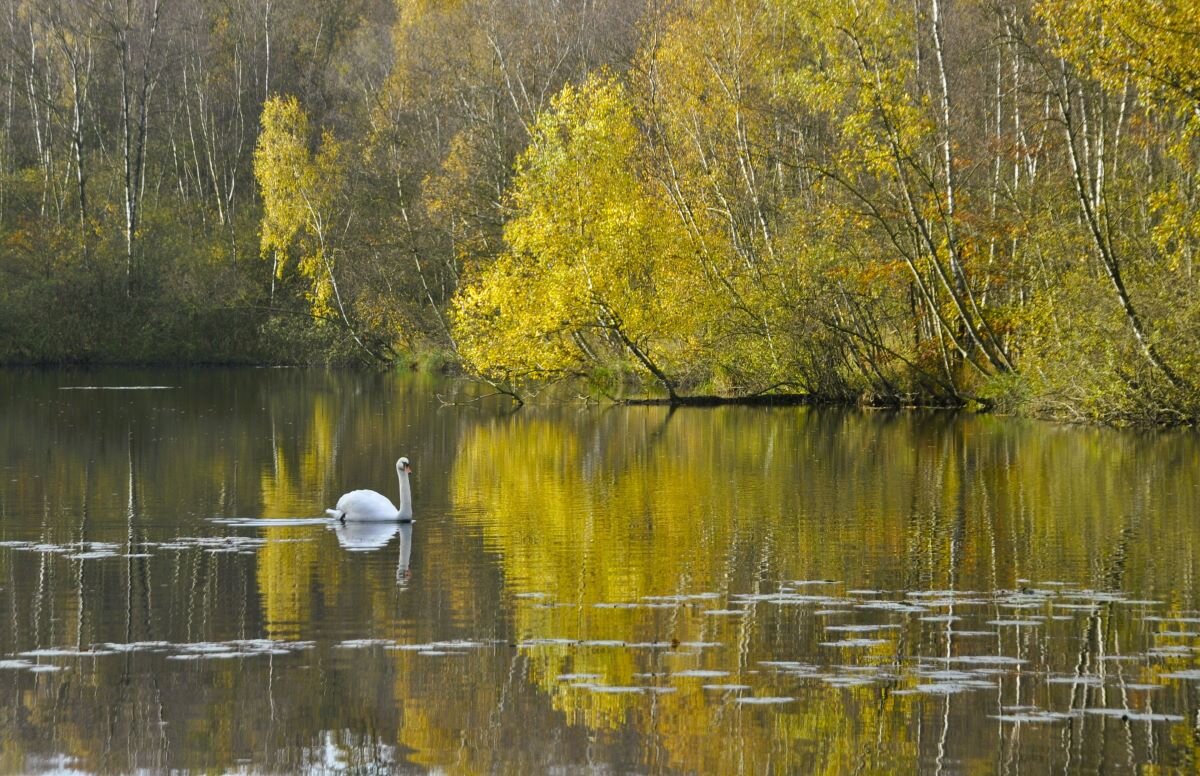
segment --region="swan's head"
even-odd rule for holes
[[[401,457],[396,464],[397,472],[411,473],[412,469],[408,457]]]

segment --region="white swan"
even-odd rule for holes
[[[357,490],[346,493],[340,497],[335,508],[325,510],[330,517],[343,521],[390,521],[413,522],[409,475],[412,471],[409,460],[402,456],[396,463],[396,469],[399,480],[399,509],[388,498],[377,492],[370,490]]]

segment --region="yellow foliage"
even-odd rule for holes
[[[330,131],[323,132],[317,154],[309,150],[309,118],[296,98],[275,96],[264,103],[260,133],[254,154],[254,171],[263,202],[260,250],[262,256],[278,256],[276,271],[282,277],[292,248],[296,245],[299,253],[297,270],[312,283],[308,296],[315,314],[329,314],[332,289],[329,277],[334,258],[325,237],[331,212],[344,177],[341,146]]]
[[[679,353],[685,313],[681,304],[690,295],[687,243],[676,218],[662,205],[639,175],[637,151],[641,140],[624,87],[611,78],[593,76],[579,87],[565,86],[535,125],[530,146],[519,159],[512,194],[513,216],[504,231],[508,250],[459,293],[455,303],[455,325],[461,354],[475,372],[507,380],[540,379],[581,372],[595,361],[611,334],[666,362]]]

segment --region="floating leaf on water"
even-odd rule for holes
[[[523,648],[528,648],[544,646],[562,646],[574,644],[574,640],[559,638],[539,638],[526,640],[518,643],[518,647]],[[407,647],[399,647],[403,649]]]
[[[1028,660],[1002,655],[960,655],[962,656],[940,657],[934,657],[930,659],[951,663],[958,663],[972,665],[1022,665],[1028,663]]]
[[[0,659],[0,670],[14,670],[27,669],[35,665],[28,661],[16,659]]]
[[[1161,632],[1152,632],[1153,637],[1172,638],[1192,638],[1200,636],[1200,632],[1192,631],[1161,631]]]
[[[584,673],[565,673],[567,674],[562,674],[557,677],[557,681],[576,682],[584,680],[596,680],[602,678],[602,674]]]
[[[778,605],[832,605],[840,603],[841,599],[826,596],[797,594],[793,593],[776,596],[766,602]]]
[[[589,688],[595,692],[610,694],[635,694],[644,692],[648,688],[643,686],[624,686],[602,685],[590,685]]]
[[[1086,600],[1098,603],[1122,602],[1126,599],[1125,595],[1120,593],[1094,591],[1088,590],[1083,590],[1079,591],[1074,591],[1064,594],[1064,598]]]
[[[984,689],[994,689],[996,685],[990,682],[979,680],[966,680],[964,681],[950,681],[920,684],[912,688],[912,692],[927,694],[937,694],[941,695],[954,694],[971,690]]]
[[[175,644],[174,646],[179,649],[189,653],[217,653],[229,651],[229,643],[202,642]]]
[[[998,715],[989,715],[989,718],[1003,722],[1018,723],[1044,723],[1057,722],[1070,719],[1075,715],[1069,713],[1032,710],[1031,711],[1007,713]]]
[[[931,615],[921,617],[918,619],[925,622],[946,623],[950,623],[960,621],[962,617],[954,615]]]
[[[972,630],[954,630],[949,633],[954,637],[993,637],[998,634],[994,631]]]
[[[497,642],[492,642],[460,639],[434,642],[433,646],[437,648],[456,650],[477,649],[483,648],[494,645]]]
[[[375,639],[367,638],[365,639],[359,639],[345,640],[335,645],[334,648],[349,649],[365,648],[369,647],[391,645],[395,643],[391,640],[385,639]]]
[[[834,625],[826,626],[824,630],[835,632],[866,633],[877,632],[885,630],[893,630],[901,628],[898,624],[850,624],[848,625]]]
[[[38,664],[30,666],[28,670],[34,673],[46,673],[64,670],[63,667],[49,664]]]
[[[170,642],[162,641],[138,641],[140,642],[122,643],[105,643],[100,646],[104,649],[119,652],[152,651],[162,651],[172,646]]]
[[[814,580],[793,580],[786,583],[791,586],[814,586],[840,584],[834,580],[822,579],[818,579]]]
[[[746,610],[738,609],[714,609],[710,610],[705,610],[703,614],[710,616],[740,616],[746,614]]]
[[[728,671],[704,669],[688,669],[686,670],[678,671],[672,674],[673,677],[696,678],[716,678],[731,675]]]
[[[702,689],[709,691],[721,691],[736,692],[747,691],[751,689],[751,685],[737,684],[702,684]]]
[[[946,669],[941,670],[918,670],[917,675],[923,678],[932,679],[939,682],[944,682],[970,680],[976,676],[976,673]]]
[[[1185,717],[1178,715],[1161,713],[1141,712],[1126,709],[1104,708],[1085,708],[1083,713],[1133,721],[1182,721]]]
[[[825,676],[821,677],[822,681],[831,686],[838,687],[856,687],[874,684],[880,678],[874,677],[843,675]]]
[[[619,640],[611,640],[596,639],[592,640],[587,640],[579,642],[581,646],[592,647],[620,647],[627,646],[627,643]]]
[[[71,648],[42,648],[19,653],[19,657],[92,657],[106,655],[117,654],[112,650],[82,650]]]
[[[1076,686],[1092,686],[1094,687],[1103,686],[1105,680],[1101,677],[1096,675],[1065,675],[1061,676],[1053,676],[1045,679],[1045,684],[1062,684]]]
[[[1158,674],[1160,678],[1176,679],[1194,681],[1200,681],[1200,669],[1185,669],[1177,671]]]
[[[544,592],[524,592],[520,593],[514,593],[512,597],[519,599],[544,599],[549,597],[549,594]]]
[[[1195,652],[1192,647],[1181,645],[1164,645],[1153,648],[1147,651],[1146,654],[1153,657],[1175,657],[1190,656]]]
[[[784,592],[779,593],[757,594],[738,594],[730,597],[730,602],[738,604],[770,603],[782,605],[811,603],[818,604],[836,604],[840,599],[827,596]]]
[[[1001,627],[1009,627],[1036,626],[1042,624],[1043,620],[1040,618],[1018,618],[1014,619],[1002,619],[988,620],[986,624]]]
[[[820,642],[821,646],[832,647],[863,648],[887,644],[892,643],[888,640],[880,639],[856,638],[858,639],[848,639],[826,642]]]
[[[1175,623],[1200,624],[1200,617],[1173,617],[1151,616],[1147,616],[1141,619],[1146,622],[1162,622]]]
[[[647,601],[670,602],[681,603],[689,601],[702,600],[717,600],[722,596],[718,593],[712,592],[701,592],[703,593],[648,596],[643,596],[642,600]]]
[[[892,601],[871,601],[855,605],[857,609],[874,610],[880,610],[907,613],[917,613],[929,611],[926,607]]]
[[[735,699],[736,703],[748,705],[771,705],[789,703],[797,700],[793,697],[781,696],[748,696]]]
[[[248,657],[283,654],[298,650],[314,648],[315,642],[295,642],[275,641],[268,639],[244,639],[221,642],[199,642],[175,644],[168,644],[167,647],[177,651],[181,654],[168,656],[169,659],[219,658]]]

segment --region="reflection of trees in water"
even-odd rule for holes
[[[1125,485],[1147,467],[1147,441],[1105,431],[1070,429],[940,414],[864,414],[836,411],[727,409],[677,412],[640,408],[598,413],[531,413],[474,424],[463,438],[454,470],[454,496],[464,515],[474,516],[489,549],[500,558],[508,592],[549,596],[513,599],[515,631],[531,638],[717,641],[738,646],[738,662],[715,667],[747,671],[782,651],[821,656],[810,625],[767,611],[725,622],[684,606],[666,616],[602,605],[678,593],[760,591],[787,579],[836,579],[887,590],[1010,590],[1027,579],[1070,579],[1102,589],[1151,590],[1164,560],[1159,547],[1135,543],[1111,515],[1125,513],[1139,520],[1176,521],[1181,505],[1154,505],[1153,491],[1129,493]],[[649,704],[644,694],[584,692],[557,678],[564,674],[598,674],[606,685],[646,685],[645,674],[692,665],[638,654],[636,649],[530,649],[530,677],[571,721],[602,732],[634,729],[667,752],[671,767],[703,771],[845,765],[865,746],[873,767],[900,767],[945,745],[952,704],[965,709],[972,700],[890,695],[877,686],[847,688],[803,687],[804,701],[765,716],[735,711],[688,691],[662,695]],[[1133,619],[1110,606],[1096,617],[1081,621],[1081,655],[1063,658],[1086,668],[1129,642]],[[922,643],[901,645],[899,656],[947,654],[949,636],[921,631]],[[995,736],[994,725],[955,713],[956,739]],[[1035,632],[1016,650],[1043,663],[1049,637]],[[1071,708],[1097,704],[1104,688],[1084,688]],[[1189,535],[1172,560],[1189,566],[1197,548]],[[1172,467],[1152,465],[1151,481],[1170,482]],[[888,643],[870,661],[893,660],[898,646]],[[987,697],[976,716],[985,721],[996,699]],[[1118,561],[1123,582],[1111,573]]]
[[[393,455],[420,447],[425,459],[416,486],[426,506],[452,500],[453,511],[417,523],[411,585],[396,587],[398,541],[386,545],[387,562],[345,562],[333,533],[278,526],[260,534],[271,540],[253,556],[155,549],[151,557],[72,562],[58,555],[0,550],[0,649],[7,656],[34,647],[166,639],[181,642],[261,637],[303,638],[346,614],[369,631],[352,634],[414,643],[452,638],[502,639],[498,645],[443,659],[384,649],[336,650],[325,644],[299,655],[180,662],[152,653],[55,660],[68,674],[0,671],[0,690],[21,703],[0,711],[0,770],[20,773],[37,753],[67,752],[80,768],[114,771],[171,766],[222,770],[245,758],[285,771],[302,767],[328,739],[354,764],[386,756],[458,772],[493,771],[500,750],[514,770],[541,771],[550,763],[587,764],[589,755],[630,770],[810,770],[852,761],[880,770],[933,762],[951,719],[947,743],[996,740],[998,726],[972,703],[995,704],[995,698],[895,696],[885,687],[791,686],[803,700],[770,711],[735,707],[686,689],[653,698],[570,690],[561,673],[602,673],[609,684],[641,684],[636,672],[697,667],[749,672],[764,658],[822,654],[820,629],[800,613],[759,604],[751,618],[706,618],[697,606],[647,612],[593,606],[675,593],[772,591],[780,580],[826,578],[886,589],[1005,589],[1025,580],[1068,579],[1101,589],[1169,592],[1163,615],[1200,606],[1186,578],[1196,559],[1195,537],[1179,523],[1196,512],[1194,443],[1179,435],[1152,437],[945,415],[732,409],[617,409],[534,408],[500,420],[477,410],[452,414],[384,379],[369,378],[350,391],[334,377],[281,373],[267,380],[215,375],[180,393],[0,406],[0,539],[34,537],[44,542],[111,541],[124,548],[205,531],[203,515],[315,515],[348,480],[383,489],[391,485]],[[1128,608],[1109,604],[1078,620],[1077,653],[1060,657],[1087,670],[1135,640]],[[539,637],[719,641],[728,646],[704,658],[665,657],[662,650],[512,648],[510,642]],[[1037,751],[1084,765],[1103,753],[1082,750],[1088,735],[1064,742],[1062,726],[1003,727],[1005,757]],[[921,629],[862,658],[882,663],[904,654],[943,654],[949,648],[937,631]],[[1046,630],[1004,634],[1005,649],[1038,660],[1051,647]],[[1081,687],[1071,701],[1076,709],[1095,704],[1105,688]],[[547,592],[558,609],[512,594]],[[1002,702],[1026,700],[1005,683]],[[1191,666],[1182,658],[1162,661],[1165,669]]]

